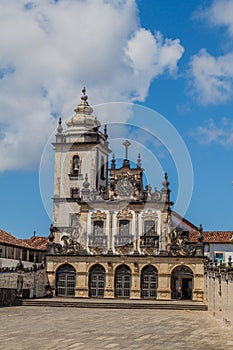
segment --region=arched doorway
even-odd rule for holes
[[[130,297],[131,281],[131,271],[129,267],[125,265],[118,266],[115,272],[115,297],[124,298],[128,298]]]
[[[102,266],[98,264],[99,265],[95,265],[90,269],[89,276],[89,296],[92,297],[97,297],[101,298],[104,297],[105,277],[105,270]]]
[[[157,296],[158,277],[158,273],[156,269],[152,265],[148,265],[143,268],[141,274],[141,298],[155,299]]]
[[[191,269],[189,267],[185,266],[178,266],[172,271],[171,278],[171,295],[172,299],[192,299],[193,281],[193,273]]]
[[[64,264],[57,270],[56,277],[56,295],[58,296],[73,297],[75,294],[76,276],[76,272],[74,268],[70,265],[68,264]]]

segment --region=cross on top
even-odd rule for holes
[[[125,146],[125,159],[128,160],[128,149],[131,144],[128,140],[124,140],[126,141],[123,143],[123,146]]]

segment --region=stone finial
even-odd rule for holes
[[[88,181],[88,174],[86,173],[85,177],[85,181],[83,183],[83,187],[86,189],[88,189],[90,185],[90,183]]]
[[[62,134],[63,130],[62,125],[62,121],[60,116],[58,123],[57,132],[58,134]]]
[[[88,98],[88,96],[86,94],[86,89],[84,86],[82,90],[83,96],[81,96],[81,100],[87,102]]]
[[[138,154],[137,163],[137,167],[140,168],[141,168],[141,157],[139,152]]]
[[[50,232],[49,237],[48,237],[50,242],[53,242],[55,237],[54,236],[54,227],[52,223],[50,226]]]
[[[106,141],[108,138],[107,129],[107,125],[105,123],[104,130],[104,134]]]
[[[203,228],[201,223],[198,230],[199,232],[198,236],[198,240],[201,244],[204,238],[203,235]]]
[[[115,169],[115,156],[113,152],[111,163],[111,169]]]
[[[24,270],[24,266],[21,258],[20,257],[19,261],[16,266],[16,270],[19,271],[23,271]]]
[[[169,184],[170,184],[168,180],[168,176],[166,172],[164,175],[164,179],[162,183],[163,187],[164,191],[165,190],[169,189]]]
[[[90,114],[94,111],[93,110],[89,105],[87,99],[88,101],[88,96],[86,94],[86,89],[85,86],[82,90],[82,94],[83,94],[81,97],[81,101],[79,105],[77,105],[74,109],[75,113],[78,114],[83,113],[87,115],[92,115]]]

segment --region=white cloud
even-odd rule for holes
[[[176,71],[177,63],[183,53],[183,49],[178,40],[164,39],[160,33],[155,35],[139,26],[138,11],[135,0],[61,0],[57,1],[39,0],[30,1],[20,0],[14,0],[8,1],[0,0],[0,19],[1,23],[0,40],[0,104],[1,108],[0,121],[1,128],[0,137],[0,171],[30,167],[38,164],[42,146],[54,128],[56,121],[52,115],[57,114],[67,117],[72,113],[72,109],[79,101],[80,90],[83,85],[87,85],[90,103],[94,104],[112,101],[142,101],[146,98],[151,80],[166,71],[172,74]],[[127,114],[122,116],[117,115],[118,121],[127,120]]]
[[[211,119],[206,122],[204,126],[199,126],[196,131],[196,135],[199,143],[204,144],[216,143],[223,146],[228,147],[233,146],[233,121],[227,118],[222,118],[220,122],[218,123]]]
[[[192,80],[191,93],[196,94],[198,101],[202,104],[217,104],[227,102],[232,97],[233,89],[233,54],[232,50],[220,56],[215,56],[208,53],[206,49],[201,49],[198,53],[191,58],[191,64],[190,62]],[[229,35],[233,37],[233,0],[214,0],[207,8],[197,11],[194,15],[194,19],[198,19],[205,20],[207,24],[212,26],[225,27]],[[230,48],[230,42],[223,41],[224,37],[222,35],[219,44],[223,46],[227,44]]]
[[[204,48],[191,58],[190,67],[191,72],[192,80],[191,92],[194,92],[197,96],[198,99],[201,104],[216,104],[225,102],[231,98],[233,89],[233,53],[229,53],[218,57],[211,56]]]
[[[135,81],[138,87],[137,95],[135,92],[135,99],[140,100],[144,100],[147,94],[148,88],[152,79],[167,71],[172,74],[176,72],[178,60],[183,56],[184,49],[180,44],[179,40],[164,39],[161,33],[157,32],[154,36],[150,31],[141,28],[135,32],[131,40],[129,40],[126,48],[125,53],[129,60],[129,64],[132,68]]]
[[[218,26],[222,26],[226,27],[227,30],[229,35],[233,36],[233,1],[231,0],[216,0],[211,4],[212,5],[202,12],[202,17],[203,17],[207,18],[209,22],[213,25]]]

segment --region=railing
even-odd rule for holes
[[[115,235],[114,238],[115,242],[115,246],[124,246],[130,244],[132,244],[134,240],[134,236],[132,235]]]
[[[93,235],[89,235],[89,246],[98,247],[106,247],[107,245],[107,235],[97,235],[91,234]]]
[[[159,243],[159,236],[157,235],[142,235],[144,236],[140,236],[140,246],[143,247],[157,247]]]

